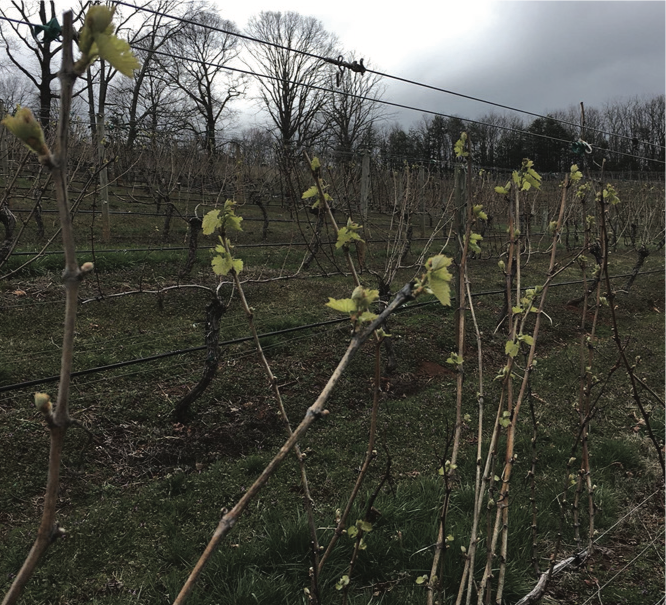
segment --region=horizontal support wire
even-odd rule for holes
[[[150,362],[158,360],[205,350],[207,345],[193,347],[170,351],[154,355],[78,371],[70,373],[72,378],[142,363]],[[260,334],[259,338],[268,337],[342,323],[350,320],[347,316],[343,318],[318,322]],[[58,375],[8,385],[0,386],[0,393],[23,389],[41,384],[51,383],[60,380]],[[399,313],[440,303],[436,300],[424,302],[404,305],[395,312]],[[218,346],[224,347],[253,340],[254,336],[247,336],[220,342]],[[505,289],[472,293],[472,297],[505,294]],[[550,288],[584,283],[582,279],[551,284]],[[632,274],[623,274],[610,277],[610,279],[626,278]],[[637,276],[664,272],[656,270],[642,273]],[[523,289],[535,288],[534,285]],[[452,295],[452,299],[456,298]]]

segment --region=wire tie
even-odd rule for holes
[[[364,74],[366,70],[364,63],[364,59],[360,59],[360,61],[356,61],[348,62],[344,61],[343,56],[339,55],[337,59],[328,58],[324,58],[325,62],[338,66],[339,70],[336,74],[336,86],[339,87],[341,83],[341,78],[345,68],[357,73]]]

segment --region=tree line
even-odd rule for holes
[[[147,10],[116,6],[117,35],[127,39],[142,64],[133,80],[121,79],[105,61],[97,62],[75,91],[74,114],[80,125],[87,129],[93,142],[103,142],[126,160],[151,149],[166,148],[193,148],[211,161],[221,155],[238,157],[240,151],[248,163],[278,165],[286,176],[305,150],[314,150],[346,165],[359,152],[370,151],[384,168],[401,168],[406,162],[446,171],[454,162],[453,144],[464,130],[471,135],[473,159],[484,168],[519,166],[523,157],[531,157],[542,172],[565,172],[572,159],[572,146],[580,138],[607,156],[607,169],[663,171],[665,140],[664,95],[608,101],[602,108],[585,108],[585,127],[581,132],[578,106],[529,120],[514,114],[488,113],[472,123],[456,117],[426,115],[410,129],[391,123],[391,116],[381,104],[384,89],[378,74],[352,70],[320,57],[350,65],[338,39],[316,19],[293,12],[264,11],[250,19],[244,31],[222,17],[214,5],[201,1],[157,0]],[[0,33],[6,56],[0,62],[0,101],[10,110],[18,104],[38,104],[40,124],[48,131],[58,106],[57,67],[60,51],[58,17],[53,0],[36,4],[14,0],[0,11]],[[256,101],[265,117],[265,128],[234,129],[233,123],[243,99]],[[295,185],[284,179],[288,195],[298,197]],[[79,19],[87,7],[87,1],[74,16]]]

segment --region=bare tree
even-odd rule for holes
[[[266,44],[248,43],[248,50],[257,64],[252,66],[259,74],[260,98],[277,130],[277,136],[282,149],[286,156],[292,159],[299,153],[299,147],[307,149],[323,131],[322,113],[327,100],[327,93],[317,88],[328,86],[330,71],[322,68],[326,63],[317,57],[331,57],[337,54],[337,38],[326,31],[320,21],[312,17],[306,17],[294,12],[262,12],[249,21],[247,31],[250,36],[266,42]]]
[[[173,105],[173,95],[168,95],[161,58],[167,42],[182,26],[181,21],[165,18],[167,13],[178,17],[182,2],[178,0],[159,0],[151,5],[155,12],[146,13],[139,10],[131,12],[122,22],[128,26],[129,33],[127,37],[141,65],[131,81],[124,79],[114,81],[109,88],[109,110],[112,124],[115,130],[114,137],[122,136],[126,153],[132,150],[141,131],[147,131],[151,137],[156,134],[157,128],[153,127],[160,123],[158,116],[168,113],[168,108]]]
[[[32,94],[32,86],[30,82],[20,74],[13,73],[9,73],[0,78],[0,102],[3,102],[6,110],[11,111],[18,105],[25,105],[30,101]]]
[[[336,75],[335,82],[331,82],[331,86],[337,90],[329,96],[328,102],[324,107],[324,113],[328,121],[331,140],[334,151],[347,159],[369,138],[369,134],[377,121],[383,117],[378,100],[383,96],[384,88],[380,83],[380,77],[375,74],[367,73],[356,73],[350,70],[344,69]]]
[[[209,156],[214,155],[218,148],[217,136],[222,119],[229,114],[229,103],[245,93],[245,78],[235,74],[227,69],[227,64],[238,56],[239,46],[238,30],[234,23],[223,19],[216,13],[211,10],[201,11],[200,7],[186,14],[186,20],[195,23],[187,23],[170,41],[168,46],[172,54],[167,71],[171,75],[173,84],[179,88],[194,108],[193,115],[188,124],[202,144]]]
[[[54,0],[49,0],[50,16],[47,17],[47,1],[42,0],[38,3],[21,0],[11,0],[10,4],[4,1],[0,7],[0,16],[6,17],[0,25],[0,36],[9,62],[21,72],[36,88],[40,106],[39,117],[40,123],[45,130],[49,128],[52,101],[59,98],[58,92],[52,89],[52,84],[57,78],[57,69],[52,67],[53,61],[61,51],[60,30]],[[79,10],[74,16],[74,23],[78,22],[88,3],[84,2]]]

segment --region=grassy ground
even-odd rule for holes
[[[275,402],[250,342],[224,346],[217,378],[194,406],[190,422],[181,425],[170,417],[175,404],[200,378],[205,352],[198,351],[74,379],[71,410],[94,434],[72,429],[67,437],[58,518],[69,534],[53,546],[25,592],[24,603],[170,603],[209,539],[222,510],[238,500],[285,439]],[[365,502],[389,468],[390,480],[375,500],[376,521],[352,574],[349,603],[424,603],[426,590],[415,581],[430,570],[443,485],[438,475],[455,415],[455,376],[446,361],[454,346],[452,309],[433,304],[405,309],[389,323],[399,363],[397,371],[383,376],[377,454],[350,522],[362,516]],[[607,313],[602,312],[593,370],[605,383],[590,435],[598,546],[586,568],[569,571],[553,583],[545,602],[585,603],[600,586],[604,605],[656,603],[663,590],[663,479],[622,368],[608,376],[618,357]],[[162,294],[138,293],[108,298],[109,294],[153,290],[185,283],[215,288],[207,251],[201,250],[189,277],[178,278],[187,250],[95,254],[97,274],[83,283],[74,369],[79,370],[202,345],[208,291],[176,288]],[[190,602],[205,604],[306,602],[303,589],[309,585],[308,536],[296,463],[289,457],[216,554]],[[530,402],[538,421],[537,506],[539,568],[545,570],[558,533],[562,533],[561,557],[575,552],[587,542],[587,515],[582,511],[582,544],[575,538],[572,507],[560,508],[576,429],[581,308],[565,304],[582,291],[580,283],[552,288],[546,311],[552,320],[543,324]],[[259,241],[260,223],[248,220],[235,253],[246,261],[247,295],[261,334],[337,318],[324,301],[350,295],[350,278],[334,274],[344,260],[327,246],[302,278],[264,281],[298,271],[304,254],[300,233],[292,223],[271,222],[269,243],[295,242],[292,247],[241,247]],[[49,438],[30,401],[33,390],[55,391],[55,384],[0,393],[0,446],[7,452],[0,477],[0,590],[7,588],[34,538],[40,512]],[[373,347],[365,345],[326,406],[332,412],[303,438],[321,543],[330,539],[337,509],[344,506],[365,454],[372,396]],[[0,282],[1,324],[0,387],[58,373],[63,305],[59,256],[41,259],[11,280]],[[347,345],[350,327],[344,322],[262,339],[294,425],[323,387]],[[664,259],[655,252],[630,291],[617,297],[621,337],[631,360],[640,355],[639,377],[663,398],[664,352]],[[477,370],[471,363],[465,379],[464,412],[468,413],[447,532],[453,537],[445,557],[442,602],[454,602],[469,534],[475,470]],[[520,422],[512,494],[506,603],[514,602],[533,587],[528,470],[532,459],[530,412],[525,408]],[[499,388],[491,379],[504,364],[505,333],[494,330],[503,297],[491,293],[473,299],[483,337],[486,404],[491,411],[497,404]],[[139,219],[106,249],[140,242],[147,247],[187,245],[185,222],[174,228],[166,243],[150,220]],[[325,604],[341,600],[335,584],[347,570],[353,542],[344,536],[321,576]],[[490,237],[483,258],[471,261],[472,292],[497,292],[502,286]],[[235,340],[249,333],[236,296],[221,321],[221,341]],[[542,284],[547,258],[536,250],[524,267],[523,284]],[[612,274],[626,274],[635,263],[635,252],[621,245],[611,256]],[[642,391],[661,442],[664,438],[663,410],[647,391]],[[89,218],[79,225],[81,248],[91,249],[89,234],[100,227]],[[385,247],[369,245],[367,264],[380,269]],[[412,278],[416,268],[401,269],[393,289]],[[571,267],[557,281],[578,281],[581,272]],[[415,242],[404,264],[416,261],[420,243]],[[375,288],[377,280],[366,271],[361,278]],[[276,208],[271,217],[287,220],[289,214]],[[387,216],[376,216],[373,224],[388,225]],[[470,358],[474,357],[474,340],[469,331]],[[241,213],[258,219],[250,205]],[[480,553],[486,546],[484,517]],[[571,256],[562,246],[560,263]],[[224,285],[223,298],[231,296],[231,286]]]

